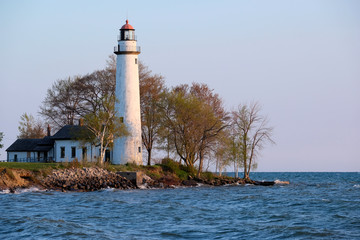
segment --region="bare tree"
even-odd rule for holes
[[[261,108],[258,103],[251,103],[249,106],[244,104],[240,104],[237,110],[232,113],[234,127],[235,127],[237,142],[238,140],[238,147],[240,150],[240,158],[243,164],[244,172],[244,180],[250,180],[249,174],[252,168],[256,165],[255,161],[259,155],[260,150],[262,149],[267,142],[274,143],[271,137],[272,136],[273,128],[268,126],[268,121],[267,117],[259,115]]]
[[[0,132],[0,149],[3,148],[4,145],[1,143],[3,139],[4,135],[4,133],[2,132]]]
[[[42,138],[46,135],[44,130],[45,128],[43,122],[40,121],[42,120],[36,119],[30,114],[24,113],[25,114],[21,115],[18,129],[20,134],[19,133],[18,138],[25,139],[37,139]]]
[[[70,124],[71,126],[75,120],[80,118],[78,114],[77,114],[81,100],[76,88],[75,83],[78,77],[70,78],[62,80],[57,80],[50,89],[48,89],[46,98],[43,102],[43,104],[40,108],[40,114],[45,117],[46,121],[52,124],[55,129],[61,128],[62,126]]]
[[[158,138],[161,126],[161,119],[162,115],[158,104],[161,100],[165,89],[163,77],[160,75],[155,74],[151,74],[151,71],[143,64],[139,61],[140,92],[141,117],[142,135],[142,141],[144,146],[147,151],[147,165],[151,165],[152,150],[155,142]]]

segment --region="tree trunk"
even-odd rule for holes
[[[234,161],[234,166],[235,178],[238,178],[238,167],[236,163],[236,161]]]
[[[147,149],[148,153],[148,158],[147,165],[150,166],[151,164],[151,157],[152,149],[150,148],[151,149]]]
[[[218,163],[219,161],[217,157],[216,162],[216,166],[215,173],[219,172],[218,171]]]
[[[221,178],[222,174],[222,166],[219,165],[219,175]]]
[[[199,169],[198,170],[197,177],[200,178],[200,175],[202,171],[203,165],[203,158],[202,153],[200,150],[199,157]]]

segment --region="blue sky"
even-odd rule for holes
[[[128,16],[130,24],[134,26],[142,52],[140,57],[153,71],[164,75],[168,87],[183,83],[200,82],[207,84],[221,95],[228,110],[234,109],[239,103],[259,101],[275,129],[274,138],[277,144],[265,148],[259,161],[258,171],[360,171],[360,61],[360,2],[356,0],[321,0],[236,1],[17,1],[0,1],[0,131],[5,133],[4,148],[0,150],[0,159],[6,159],[5,149],[17,138],[19,117],[25,112],[36,115],[48,89],[55,80],[86,73],[103,68],[116,43],[118,31]]]

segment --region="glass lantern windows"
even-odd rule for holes
[[[135,40],[135,34],[133,30],[121,30],[121,40]]]

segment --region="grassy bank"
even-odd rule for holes
[[[20,169],[21,169],[33,171],[36,171],[48,169],[56,169],[65,168],[62,164],[58,163],[32,163],[14,162],[0,162],[0,168]]]
[[[141,166],[133,164],[119,165],[114,165],[106,163],[100,166],[99,164],[90,162],[81,162],[73,161],[75,162],[53,163],[34,163],[12,162],[0,162],[0,168],[15,169],[22,169],[32,171],[36,173],[40,172],[44,174],[49,173],[54,169],[62,169],[75,167],[76,168],[89,167],[93,167],[97,166],[113,172],[122,171],[124,172],[141,171],[153,179],[157,180],[166,177],[170,177],[180,180],[178,181],[185,180],[195,177],[196,170],[180,164],[170,159],[164,159],[161,164],[154,165],[150,166]],[[210,172],[202,173],[202,177],[206,179],[212,179],[216,176]]]

